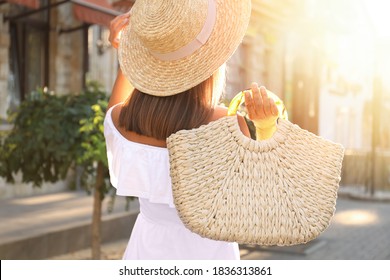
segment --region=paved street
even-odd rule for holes
[[[291,259],[314,260],[370,260],[383,259],[390,260],[390,203],[371,202],[346,199],[339,198],[336,213],[330,226],[319,238],[306,245],[292,246],[294,247],[264,248],[261,249],[249,246],[245,246],[245,250],[242,250],[242,258],[247,259]]]
[[[382,202],[358,199],[345,198],[345,195],[339,195],[336,213],[329,228],[318,238],[308,244],[288,247],[278,247],[240,246],[242,259],[297,260],[390,260],[390,202]],[[77,243],[78,235],[85,235],[86,228],[81,228],[77,231],[70,233],[71,229],[81,224],[89,222],[92,209],[92,197],[87,195],[83,192],[68,192],[57,194],[53,194],[42,196],[2,201],[0,205],[0,245],[10,244],[16,240],[34,241],[40,235],[50,232],[57,232],[46,239],[56,246],[64,246],[68,244]],[[103,243],[102,252],[102,259],[120,259],[126,246],[128,233],[124,232],[116,238]],[[124,201],[118,198],[113,213],[109,214],[105,211],[104,220],[108,220],[112,217],[116,218],[115,229],[124,221],[129,224],[133,222],[124,209]],[[79,249],[74,251],[49,257],[51,259],[90,259],[90,249]],[[20,243],[19,245],[24,251],[34,247],[29,243]],[[108,227],[110,236],[114,235],[112,224]],[[137,202],[131,202],[133,212],[137,206]],[[61,231],[69,231],[65,234],[59,235]],[[107,207],[108,199],[103,207]],[[57,234],[59,239],[55,239]]]
[[[329,228],[318,238],[308,244],[289,247],[268,247],[250,246],[246,245],[240,246],[241,258],[243,259],[286,260],[380,260],[390,260],[390,203],[352,199],[348,199],[340,197],[338,200],[336,213]],[[121,254],[126,246],[127,239],[106,244],[103,248],[103,257],[109,259],[116,259],[121,258]],[[57,257],[57,259],[65,259],[74,258],[79,259],[88,258],[90,254],[89,250],[83,250],[73,254],[69,254]]]

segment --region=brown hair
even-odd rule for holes
[[[215,102],[214,89],[219,90],[215,88],[216,81],[219,77],[215,73],[213,76],[196,86],[186,91],[172,96],[164,97],[152,96],[135,89],[122,108],[119,118],[119,125],[123,127],[128,131],[132,131],[138,134],[155,138],[161,140],[165,140],[172,134],[183,129],[190,129],[198,127],[205,123],[209,120],[214,109]]]

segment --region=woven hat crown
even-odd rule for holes
[[[181,93],[199,84],[207,79],[222,65],[228,60],[241,43],[248,25],[251,12],[251,0],[136,0],[131,12],[131,22],[123,29],[118,50],[118,56],[121,69],[124,75],[136,89],[148,94],[156,96],[168,96]]]
[[[132,27],[135,33],[144,46],[152,53],[159,53],[163,54],[175,51],[191,42],[201,31],[206,19],[208,2],[207,0],[153,0],[137,0],[132,11]]]

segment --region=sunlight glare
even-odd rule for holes
[[[355,226],[360,225],[364,225],[373,224],[378,222],[378,216],[374,213],[370,212],[366,210],[351,210],[349,211],[344,211],[335,215],[333,221],[340,224],[347,225]]]
[[[369,16],[371,20],[377,36],[389,38],[390,36],[390,28],[389,30],[390,22],[389,12],[390,10],[390,1],[386,0],[365,0],[364,2],[367,9],[368,15]]]
[[[70,192],[68,193],[64,193],[52,194],[41,196],[36,196],[25,198],[17,199],[13,201],[13,204],[24,205],[38,205],[50,203],[55,203],[61,201],[73,199],[77,197],[77,193]]]

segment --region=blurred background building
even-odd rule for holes
[[[346,153],[343,169],[342,186],[359,187],[368,192],[390,189],[390,126],[387,120],[390,115],[390,81],[386,75],[390,73],[389,36],[386,26],[390,24],[385,13],[388,1],[340,0],[253,0],[251,22],[246,36],[241,46],[228,63],[228,72],[225,97],[229,99],[255,81],[265,86],[284,100],[291,121],[312,132],[345,145]],[[108,43],[108,24],[113,17],[130,9],[134,0],[0,0],[0,130],[8,130],[12,125],[7,120],[7,111],[14,110],[27,95],[38,87],[45,87],[59,94],[77,93],[84,87],[87,80],[98,80],[110,93],[118,66],[116,52]],[[18,183],[10,188],[0,177],[0,198],[20,196],[66,188],[64,182],[55,187],[51,185],[38,190]]]

